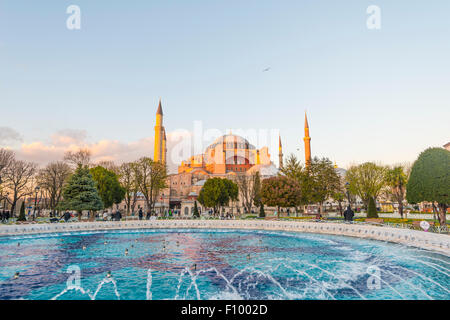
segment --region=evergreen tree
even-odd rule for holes
[[[24,202],[26,201],[22,201],[20,209],[19,217],[18,217],[17,221],[26,221],[25,211],[25,207]]]
[[[260,206],[259,217],[263,218],[264,217],[265,217],[264,205],[261,201],[260,203]]]
[[[93,178],[96,183],[96,187],[103,203],[105,208],[109,208],[114,204],[120,204],[124,198],[125,194],[125,189],[120,185],[118,177],[115,173],[101,166],[98,166],[89,170]]]
[[[197,204],[197,201],[194,202],[194,207],[193,216],[197,218],[201,217],[200,216]]]
[[[370,197],[369,199],[368,210],[367,217],[370,218],[378,218],[378,216],[375,202],[373,197]]]
[[[80,217],[83,210],[94,211],[100,210],[104,208],[103,203],[98,193],[94,180],[87,167],[80,165],[69,179],[63,190],[63,200],[60,205],[60,209],[65,210],[72,210],[77,211]]]
[[[450,202],[450,151],[440,148],[429,148],[420,154],[418,158],[414,163],[411,172],[406,188],[406,198],[409,203],[418,203],[424,201],[438,203],[439,209],[439,219],[441,226],[446,225],[446,216],[447,208]]]

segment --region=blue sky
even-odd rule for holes
[[[450,140],[448,121],[450,110],[450,2],[446,0],[420,1],[349,0],[337,1],[328,0],[176,1],[49,1],[0,0],[0,128],[15,130],[22,139],[2,139],[0,145],[20,150],[37,141],[48,147],[52,144],[52,135],[70,130],[84,132],[86,142],[111,141],[126,144],[153,136],[154,117],[159,96],[163,102],[166,130],[193,129],[193,121],[202,120],[204,128],[231,129],[280,129],[285,154],[303,155],[303,112],[308,111],[313,156],[326,156],[344,167],[353,162],[376,161],[387,163],[413,161],[421,151],[430,146],[441,146]],[[81,8],[81,30],[68,30],[66,8],[73,3]],[[381,9],[381,30],[369,30],[366,26],[368,5],[378,5]]]

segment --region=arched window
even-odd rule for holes
[[[189,215],[189,208],[187,207],[185,207],[184,212],[186,216]]]

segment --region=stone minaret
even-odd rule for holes
[[[306,112],[305,113],[305,125],[304,129],[305,133],[304,141],[305,147],[305,165],[308,166],[310,165],[311,161],[311,152],[310,141],[311,139],[309,135],[309,129]]]
[[[163,115],[161,103],[161,99],[160,98],[159,104],[156,115],[155,135],[154,148],[154,161],[156,162],[160,162],[165,163],[166,157],[166,147],[165,130],[163,126]]]
[[[279,134],[279,169],[282,169],[283,167],[283,155],[282,148],[281,137]]]

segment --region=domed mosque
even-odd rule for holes
[[[180,163],[177,174],[169,174],[167,183],[169,187],[161,191],[160,202],[156,203],[156,209],[161,212],[170,208],[182,216],[191,216],[194,209],[194,204],[203,186],[207,179],[216,177],[232,179],[238,175],[252,175],[258,171],[262,179],[276,176],[279,172],[279,168],[276,168],[272,161],[267,147],[258,149],[243,137],[230,133],[217,138],[213,143],[206,148],[204,153],[192,156]],[[167,156],[166,135],[163,123],[163,115],[161,101],[159,101],[158,109],[156,115],[154,161],[166,163]],[[305,146],[305,165],[309,166],[311,162],[311,152],[308,119],[305,112],[305,137],[303,138]],[[279,137],[279,167],[283,168],[283,155],[281,137]],[[345,175],[345,170],[336,167],[337,172],[341,175]]]
[[[245,173],[256,166],[259,168],[266,167],[272,167],[275,176],[278,171],[271,161],[267,146],[260,149],[258,149],[241,136],[230,134],[222,136],[215,140],[212,144],[208,146],[203,154],[193,156],[189,159],[182,162],[178,169],[178,173],[190,173],[201,172],[205,174],[218,176],[229,175],[234,175],[240,173]]]

